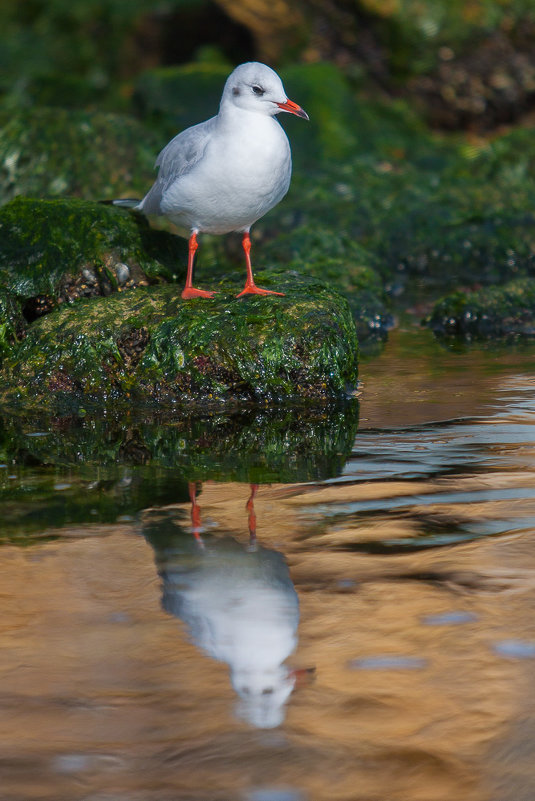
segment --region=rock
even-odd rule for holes
[[[6,403],[51,408],[87,408],[89,404],[126,406],[174,404],[182,407],[239,405],[252,402],[268,404],[292,400],[325,400],[344,397],[356,387],[358,367],[358,347],[354,323],[346,300],[319,280],[288,273],[257,273],[258,283],[282,289],[286,297],[234,299],[244,280],[223,279],[211,285],[219,292],[215,300],[182,302],[178,286],[156,286],[94,298],[61,308],[35,321],[26,331],[26,338],[4,359],[0,396]]]
[[[99,200],[123,196],[142,197],[154,178],[154,162],[161,147],[159,138],[146,129],[134,118],[124,115],[65,110],[57,108],[31,108],[0,115],[0,205],[18,195],[38,197],[74,196],[95,200]]]
[[[165,280],[173,280],[185,273],[187,245],[183,240],[168,233],[151,229],[144,217],[110,206],[79,200],[35,200],[27,198],[17,198],[0,209],[0,287],[17,299],[25,317],[29,321],[49,312],[58,305],[85,297],[93,297]]]
[[[280,263],[287,260],[289,269],[304,270],[308,274],[327,282],[342,292],[347,299],[354,316],[360,345],[370,340],[385,340],[392,323],[389,300],[384,289],[383,280],[375,267],[376,261],[371,253],[346,234],[309,224],[303,224],[262,244],[257,249],[257,264],[267,266],[272,262]]]
[[[283,249],[308,271],[328,259],[339,260],[341,276],[351,276],[354,268],[373,268],[381,277],[384,289],[396,294],[415,278],[439,294],[470,281],[501,283],[535,270],[535,185],[533,179],[534,144],[530,144],[530,131],[519,131],[483,143],[434,141],[425,130],[418,129],[400,107],[381,110],[380,105],[365,102],[359,111],[364,124],[357,128],[360,148],[342,163],[318,161],[313,171],[295,169],[289,196],[254,229],[264,234],[257,258],[264,263],[275,255],[282,257]],[[338,281],[337,285],[351,297],[351,289]],[[359,149],[366,144],[370,148],[366,154]]]
[[[20,306],[16,299],[11,293],[0,287],[0,365],[4,355],[11,352],[12,347],[24,334],[26,323],[21,312]]]
[[[523,278],[501,286],[484,288],[474,292],[456,292],[437,302],[430,316],[424,321],[437,335],[462,339],[486,339],[527,337],[531,338],[535,336],[535,278]]]

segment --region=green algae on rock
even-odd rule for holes
[[[0,113],[0,203],[4,203],[17,195],[40,197],[73,196],[96,200],[118,197],[127,192],[130,197],[143,193],[154,177],[154,162],[159,149],[159,139],[131,116],[124,115],[43,107],[21,110],[16,113]]]
[[[502,286],[488,287],[472,292],[457,292],[442,299],[436,303],[430,316],[424,321],[437,335],[462,339],[479,339],[529,337],[535,337],[535,278],[525,278],[510,282]]]
[[[341,398],[355,388],[358,371],[358,348],[355,327],[347,301],[319,280],[292,274],[258,273],[258,278],[267,287],[275,285],[287,294],[282,298],[234,298],[243,282],[224,279],[215,285],[217,298],[183,303],[175,286],[159,286],[97,298],[62,307],[32,323],[24,339],[5,360],[2,378],[4,401],[21,405],[74,408],[92,403],[131,406],[135,404],[227,405],[248,402],[274,403],[291,400]]]
[[[369,340],[385,340],[392,321],[389,302],[380,274],[374,267],[375,257],[347,234],[330,228],[303,224],[265,242],[258,248],[257,265],[266,266],[272,263],[287,263],[288,269],[294,269],[328,282],[344,294],[354,315],[360,345]]]
[[[105,295],[128,288],[175,278],[185,272],[186,242],[168,233],[151,229],[142,215],[128,213],[114,207],[80,200],[35,200],[27,198],[16,198],[0,209],[0,286],[17,298],[22,305],[26,317],[31,320],[49,311],[60,303],[86,297]]]
[[[19,305],[13,295],[0,287],[0,365],[4,356],[9,353],[14,345],[23,334],[26,326],[26,322],[23,317]]]

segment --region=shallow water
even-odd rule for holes
[[[2,801],[227,801],[376,801],[499,801],[532,799],[535,782],[535,627],[535,388],[533,347],[508,347],[449,352],[418,329],[399,329],[379,358],[363,366],[360,404],[293,414],[245,411],[239,419],[216,416],[183,420],[43,420],[3,417],[0,486],[3,515],[0,552],[2,614],[0,620],[0,784]]]

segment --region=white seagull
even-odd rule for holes
[[[256,286],[251,268],[249,231],[252,225],[278,203],[288,191],[292,167],[290,146],[286,134],[274,116],[283,110],[308,120],[308,115],[300,106],[287,98],[281,79],[269,66],[257,62],[240,64],[229,76],[225,84],[218,114],[210,119],[184,130],[171,140],[159,155],[156,162],[159,172],[155,183],[136,209],[148,215],[163,215],[175,224],[190,229],[187,277],[181,298],[213,297],[215,293],[193,287],[193,266],[198,233],[225,234],[231,232],[242,232],[247,271],[245,287],[237,297],[248,294],[283,295]]]

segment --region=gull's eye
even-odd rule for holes
[[[265,92],[265,91],[261,86],[257,85],[254,85],[251,87],[253,92],[258,96],[262,96]]]

